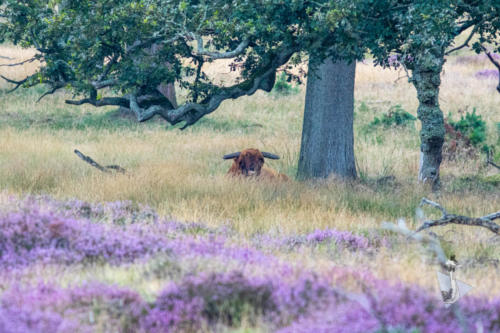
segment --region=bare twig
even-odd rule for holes
[[[37,60],[41,58],[41,55],[37,55],[33,57],[20,62],[9,64],[0,64],[0,67],[11,67],[23,65],[23,64],[30,63]],[[6,58],[9,59],[11,60],[11,58]]]
[[[445,55],[448,55],[465,47],[469,45],[468,44],[475,33],[478,27],[478,25],[475,25],[470,34],[463,44],[450,50],[445,53]]]
[[[432,206],[440,210],[443,214],[441,218],[437,220],[432,220],[426,221],[417,229],[415,233],[417,233],[423,230],[436,226],[441,226],[449,224],[456,224],[474,226],[482,227],[486,228],[492,232],[496,234],[500,234],[500,226],[492,221],[500,218],[500,211],[481,217],[477,218],[473,218],[465,216],[452,214],[448,214],[444,208],[440,205],[436,203],[425,198],[423,198],[421,202],[420,206],[427,204]]]
[[[491,160],[490,153],[490,151],[488,150],[486,150],[487,162],[487,164],[491,165],[498,169],[500,169],[500,166],[495,163]]]
[[[47,91],[43,94],[37,99],[37,103],[41,101],[45,96],[53,94],[58,90],[64,87],[64,83],[58,83],[53,86],[52,89],[51,89]]]
[[[85,155],[78,150],[76,149],[75,148],[74,153],[84,161],[103,172],[108,173],[112,172],[109,170],[113,170],[121,173],[125,173],[125,169],[117,165],[102,166],[91,158],[91,157]]]
[[[0,59],[13,60],[13,58],[8,57],[4,56],[0,56]]]

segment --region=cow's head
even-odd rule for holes
[[[261,152],[256,149],[251,148],[243,150],[243,151],[225,155],[222,159],[234,159],[234,163],[236,163],[238,167],[241,171],[243,175],[248,176],[256,175],[256,176],[260,175],[262,167],[264,163],[264,158],[279,159],[279,156],[266,152]]]

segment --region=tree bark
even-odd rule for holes
[[[313,72],[310,61],[307,84],[302,138],[297,177],[301,179],[326,178],[333,174],[343,178],[352,179],[356,178],[356,171],[354,153],[354,141],[353,126],[354,102],[355,61],[349,64],[342,61],[334,63],[331,59],[327,59]]]
[[[417,95],[419,102],[417,113],[422,126],[420,134],[421,142],[421,150],[418,181],[430,184],[434,191],[438,189],[440,185],[439,169],[442,159],[442,147],[444,142],[445,134],[444,121],[443,114],[439,106],[439,87],[441,82],[440,76],[444,62],[444,50],[430,50],[422,58],[415,61],[412,81],[417,91]]]

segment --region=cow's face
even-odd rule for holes
[[[255,149],[248,149],[241,152],[240,155],[236,159],[236,163],[238,163],[239,168],[244,176],[251,176],[255,175],[256,176],[260,175],[262,167],[264,163],[264,156],[259,150]]]
[[[258,176],[261,174],[261,170],[264,163],[264,158],[279,159],[279,156],[272,154],[268,152],[262,152],[258,150],[253,148],[249,148],[242,151],[229,154],[223,156],[223,160],[234,159],[233,165],[228,172],[233,174],[241,172],[242,175],[247,176]]]

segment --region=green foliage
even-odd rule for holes
[[[405,110],[399,104],[390,107],[387,113],[384,114],[380,117],[375,117],[373,121],[368,125],[368,130],[372,130],[379,127],[383,126],[384,128],[397,127],[407,127],[414,128],[414,123],[416,120],[416,118]]]
[[[288,79],[288,77],[285,72],[282,72],[278,77],[276,81],[272,91],[275,95],[280,96],[296,95],[299,91],[299,88],[289,83],[291,80]]]
[[[474,146],[480,146],[481,144],[485,144],[487,131],[486,126],[486,122],[482,119],[481,115],[476,115],[476,109],[474,108],[472,113],[468,112],[464,116],[462,115],[459,121],[453,121],[450,116],[448,117],[448,121],[451,126],[456,130],[461,132]]]
[[[223,100],[253,93],[257,89],[269,90],[276,71],[298,52],[316,52],[318,60],[331,55],[351,59],[361,58],[366,50],[360,41],[354,47],[351,35],[355,18],[353,5],[347,0],[332,1],[322,0],[312,2],[296,1],[243,1],[235,0],[195,1],[133,0],[31,1],[5,0],[0,8],[0,37],[17,45],[36,48],[39,52],[36,57],[43,60],[38,72],[28,77],[23,86],[28,87],[43,83],[51,89],[67,89],[85,100],[81,102],[98,106],[111,105],[128,106],[134,96],[142,110],[152,109],[172,124],[184,121],[190,126],[212,110],[203,113],[199,110],[210,105],[215,109]],[[239,71],[238,83],[229,87],[203,73],[203,65],[221,58],[232,60],[231,68]],[[173,107],[157,91],[158,84],[174,83],[186,91],[187,98],[180,107],[190,105],[182,115],[169,113]]]

